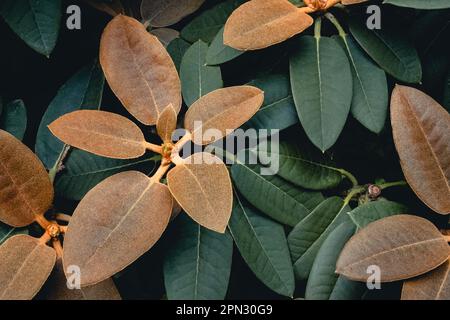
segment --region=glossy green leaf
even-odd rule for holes
[[[10,133],[20,140],[23,140],[27,126],[27,111],[23,101],[21,100],[15,100],[3,107],[3,112],[1,112],[0,123],[0,128]]]
[[[199,225],[189,218],[186,214],[182,214],[177,219],[172,240],[164,261],[164,279],[168,300],[220,300],[225,298],[227,290],[231,268],[233,245],[232,237],[228,233],[222,234],[211,231]]]
[[[222,27],[217,34],[211,43],[206,56],[206,63],[209,65],[218,65],[230,61],[243,54],[244,52],[235,49],[224,44],[223,39],[224,27]]]
[[[64,164],[64,168],[57,177],[55,183],[55,190],[58,195],[65,198],[73,200],[81,200],[89,190],[105,179],[120,172],[135,170],[141,171],[148,174],[154,166],[153,160],[147,157],[129,160],[121,160],[102,157],[80,150],[75,149],[71,151]]]
[[[50,104],[41,121],[37,135],[37,139],[35,149],[36,153],[44,164],[48,169],[52,168],[60,155],[63,151],[64,145],[59,139],[52,135],[47,126],[62,115],[81,109],[98,109],[101,103],[103,91],[104,81],[103,73],[96,62],[83,68],[65,83],[59,90],[56,96]]]
[[[208,49],[208,45],[202,41],[200,39],[190,47],[185,53],[182,59],[180,69],[180,77],[182,88],[183,99],[188,106],[190,106],[201,97],[215,90],[223,87],[222,77],[220,67],[210,66],[206,66],[206,56]]]
[[[246,263],[259,279],[267,286],[274,291],[281,295],[292,297],[295,287],[295,283],[293,270],[285,233],[283,226],[261,215],[235,192],[233,211],[229,224],[229,229],[239,251]]]
[[[278,150],[270,150],[263,145],[258,146],[259,157],[264,160],[265,157],[277,157],[279,160],[279,167],[277,174],[288,181],[306,189],[319,190],[329,189],[337,186],[342,180],[342,176],[341,169],[336,168],[334,164],[324,155],[315,149],[305,146],[301,146],[294,142],[281,141]]]
[[[245,0],[228,0],[218,4],[212,8],[205,11],[195,18],[181,30],[181,37],[192,43],[201,40],[207,43],[211,43],[216,35],[225,24],[228,18],[235,9],[245,2]]]
[[[297,41],[295,49],[290,59],[290,73],[292,90],[297,111],[300,121],[310,140],[323,152],[334,145],[345,125],[351,104],[352,96],[352,76],[348,59],[344,51],[333,39],[324,37],[317,38],[310,36],[303,36]]]
[[[3,223],[0,222],[0,245],[4,243],[6,240],[15,235],[22,234],[28,234],[28,229],[26,228],[20,228],[12,227]]]
[[[231,174],[237,188],[244,197],[254,206],[275,220],[283,224],[294,226],[303,219],[321,202],[323,198],[321,194],[317,192],[306,191],[296,187],[287,181],[275,175],[261,175],[261,166],[255,165],[249,165],[241,162],[232,165]]]
[[[0,14],[15,33],[30,47],[39,53],[49,57],[55,46],[58,36],[61,17],[62,12],[61,7],[61,0],[29,0],[25,1],[7,0],[3,0],[0,6]]]
[[[304,219],[295,226],[288,236],[288,242],[292,259],[294,262],[294,271],[297,279],[307,279],[317,254],[322,244],[331,232],[340,224],[348,220],[347,212],[351,210],[349,206],[345,205],[344,201],[338,197],[332,197],[325,200],[318,206]]]
[[[341,224],[333,230],[324,242],[318,252],[310,273],[306,287],[305,298],[308,300],[359,300],[366,290],[366,284],[349,280],[342,276],[335,274],[337,260],[345,244],[349,240],[356,230],[355,226],[352,222],[348,221]]]
[[[365,23],[352,18],[349,23],[351,33],[359,44],[375,62],[389,74],[398,80],[410,83],[419,83],[422,78],[422,70],[420,61],[416,50],[408,40],[407,35],[403,34],[397,30],[386,25],[380,30],[371,30],[366,27]]]
[[[344,40],[339,37],[335,38],[342,46],[346,52],[350,62],[353,78],[353,97],[351,107],[352,115],[369,130],[375,133],[379,133],[384,127],[386,120],[388,106],[389,102],[387,80],[385,72],[376,65],[356,43],[354,39],[350,36],[346,35]]]
[[[450,2],[447,0],[425,0],[427,1],[421,0],[384,0],[384,3],[398,6],[411,8],[428,10],[441,9],[450,8]]]
[[[252,128],[257,130],[264,129],[275,129],[282,130],[298,123],[298,119],[291,91],[289,77],[284,74],[272,74],[253,80],[248,84],[264,91],[264,102],[259,110],[243,127],[246,129]]]
[[[403,214],[408,213],[408,208],[402,204],[390,201],[384,199],[380,199],[380,200],[369,202],[363,205],[359,206],[348,213],[352,220],[355,225],[359,228],[363,228],[370,223],[375,221],[392,215]]]
[[[167,48],[166,48],[173,61],[178,72],[180,71],[180,67],[182,59],[186,51],[189,49],[190,45],[188,42],[180,38],[176,38],[168,44]]]

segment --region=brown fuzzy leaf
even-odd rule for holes
[[[0,129],[0,221],[9,225],[16,227],[22,227],[32,223],[37,215],[43,215],[50,207],[53,201],[54,191],[47,172],[41,162],[32,151],[28,149],[25,145],[10,134]]]
[[[177,38],[179,38],[180,33],[176,30],[168,28],[158,28],[160,29],[155,29],[151,31],[152,34],[157,37],[159,41],[163,44],[164,48],[168,46],[170,42]]]
[[[42,298],[46,300],[121,300],[121,297],[112,279],[110,278],[95,285],[78,289],[69,289],[67,286],[67,281],[63,267],[62,260],[58,258],[54,269],[43,290],[45,294]]]
[[[293,4],[286,0],[252,0],[245,3],[235,10],[227,20],[224,31],[224,44],[232,47],[241,51],[261,49],[284,41],[303,31],[312,25],[314,21],[311,16],[303,12]]]
[[[129,265],[147,251],[158,241],[168,224],[172,209],[172,197],[167,187],[159,183],[153,182],[145,174],[135,171],[129,171],[114,175],[100,183],[87,194],[77,207],[71,219],[65,239],[63,261],[65,271],[71,265],[79,266],[81,273],[81,283],[82,287],[93,285],[105,280]]]
[[[450,214],[450,145],[449,141],[450,133],[450,114],[433,99],[417,89],[397,85],[393,92],[391,102],[391,119],[395,144],[400,158],[403,171],[409,184],[420,199],[433,210],[442,214]]]
[[[154,27],[164,27],[172,25],[178,22],[187,16],[198,10],[205,0],[143,0],[141,6],[141,14],[144,20],[149,22],[150,25]]]
[[[108,24],[103,33],[100,46],[100,61],[107,80],[111,88],[128,111],[141,122],[147,125],[155,125],[159,114],[167,105],[172,104],[178,114],[182,102],[181,93],[181,83],[175,65],[164,47],[156,37],[147,32],[144,26],[135,19],[121,15],[119,15]]]
[[[38,239],[27,235],[17,235],[7,240],[0,248],[0,300],[30,300],[37,294],[49,276],[54,266],[56,258],[56,252]]]
[[[120,14],[124,14],[126,12],[125,11],[120,1],[121,0],[114,0],[109,3],[102,2],[95,0],[85,0],[85,3],[86,2],[93,7],[114,17]]]
[[[172,135],[176,128],[177,124],[177,114],[175,110],[172,105],[168,105],[163,111],[160,115],[157,122],[157,130],[158,134],[162,140],[166,143],[172,141]]]
[[[128,159],[140,157],[146,152],[146,142],[142,132],[138,126],[128,119],[122,116],[109,112],[93,110],[80,110],[65,115],[59,118],[49,125],[49,130],[59,139],[67,144],[86,151],[105,157],[120,159]]]
[[[396,215],[379,220],[370,224],[351,238],[344,248],[338,260],[336,272],[356,281],[366,281],[369,276],[367,272],[369,266],[379,266],[381,273],[381,282],[388,282],[406,279],[421,275],[436,268],[447,260],[450,255],[450,248],[445,239],[434,225],[426,219],[410,215]]]
[[[233,194],[230,177],[226,166],[216,157],[208,153],[197,153],[187,158],[186,158],[183,164],[178,165],[168,173],[167,178],[168,186],[173,196],[187,214],[194,220],[201,225],[216,232],[224,233],[231,215]]]
[[[402,300],[450,300],[450,261],[448,260],[444,264],[435,270],[420,277],[407,281],[403,284],[402,295]]]
[[[191,106],[185,116],[185,128],[191,132],[193,137],[193,141],[198,144],[208,144],[220,139],[238,128],[250,119],[260,108],[264,100],[264,92],[255,87],[249,86],[237,86],[216,90],[202,97],[193,104]],[[205,132],[210,129],[218,131],[218,135],[204,137]],[[199,125],[195,125],[197,121]]]

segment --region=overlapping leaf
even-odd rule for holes
[[[168,105],[163,111],[160,115],[157,122],[157,130],[158,134],[165,143],[167,142],[171,142],[172,140],[172,135],[176,128],[177,124],[177,114],[175,110],[172,105]]]
[[[221,28],[211,43],[207,52],[206,59],[206,63],[209,65],[217,65],[222,64],[231,60],[243,54],[244,52],[235,49],[224,44],[223,37],[224,32],[224,28]]]
[[[385,0],[384,3],[392,4],[398,6],[402,7],[406,7],[418,9],[423,9],[427,10],[440,9],[450,8],[450,3],[446,0],[430,0],[426,1],[418,0]]]
[[[203,4],[205,0],[143,0],[141,4],[141,14],[144,20],[154,27],[164,27],[172,25],[178,22],[195,11]]]

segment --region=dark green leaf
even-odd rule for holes
[[[180,67],[182,59],[186,51],[189,49],[190,45],[188,42],[180,38],[177,38],[172,41],[171,41],[167,47],[167,50],[173,61],[175,65],[178,72],[180,71]]]
[[[4,243],[6,240],[15,235],[20,234],[28,234],[28,229],[26,228],[18,228],[12,227],[8,225],[1,223],[0,224],[0,245]]]
[[[418,9],[423,9],[428,10],[439,9],[450,8],[450,1],[446,0],[425,0],[427,1],[421,0],[384,0],[384,3],[389,4],[396,5],[396,6],[413,8]]]
[[[24,1],[10,0],[3,0],[0,6],[0,14],[15,33],[33,49],[39,53],[49,57],[55,46],[58,36],[61,17],[61,0],[28,0]]]
[[[333,39],[324,37],[318,38],[310,36],[303,36],[297,42],[296,47],[290,59],[290,71],[292,91],[299,118],[306,133],[311,141],[323,152],[333,146],[345,125],[351,104],[352,96],[352,76],[348,59],[344,51]]]
[[[214,232],[202,227],[190,219],[186,214],[182,214],[175,221],[175,228],[171,244],[164,261],[164,278],[167,296],[171,300],[220,300],[225,298],[227,290],[231,268],[233,244],[232,238],[228,233],[222,234]]]
[[[266,285],[274,291],[281,295],[292,297],[295,286],[294,275],[285,233],[283,226],[259,214],[252,208],[235,192],[233,212],[229,224],[229,229],[238,249],[246,263],[259,279]]]
[[[228,46],[224,45],[223,41],[223,37],[224,27],[222,27],[219,31],[209,47],[206,57],[206,61],[208,65],[218,65],[230,61],[244,53],[243,51],[240,51]]]
[[[187,106],[190,106],[201,97],[212,91],[223,87],[222,77],[220,67],[210,66],[206,66],[206,56],[208,49],[208,45],[200,40],[199,40],[190,47],[185,53],[182,59],[180,69],[180,77],[182,88],[183,97]]]
[[[20,140],[23,140],[27,126],[27,111],[23,101],[21,100],[16,100],[9,103],[5,106],[0,118],[0,128],[10,133]]]
[[[359,228],[363,228],[370,223],[383,218],[393,215],[400,214],[404,214],[408,212],[408,208],[401,204],[383,199],[378,200],[370,202],[360,206],[354,209],[348,213],[354,223]]]

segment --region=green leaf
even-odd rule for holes
[[[186,51],[189,49],[190,45],[188,42],[180,38],[177,38],[172,41],[171,41],[167,47],[167,50],[173,61],[178,72],[180,71],[180,67],[182,59]]]
[[[277,174],[288,181],[306,189],[319,190],[323,190],[336,187],[342,180],[342,175],[340,169],[336,168],[332,162],[324,155],[315,149],[292,142],[282,141],[279,145],[279,150],[275,151],[268,148],[262,145],[258,146],[259,157],[265,162],[264,157],[276,157],[279,161],[279,167]]]
[[[425,0],[427,1],[421,0],[384,0],[385,5],[386,4],[390,4],[402,7],[406,7],[418,9],[428,10],[441,9],[450,8],[450,2],[447,0]]]
[[[232,237],[228,233],[222,234],[214,232],[202,227],[193,221],[187,215],[182,214],[175,221],[175,228],[171,244],[164,261],[164,278],[167,296],[171,300],[221,300],[225,298],[227,290],[231,268],[233,245]]]
[[[422,70],[420,61],[416,50],[409,41],[406,35],[392,28],[385,25],[382,30],[369,30],[364,23],[355,19],[350,19],[349,26],[352,34],[358,43],[378,65],[395,78],[408,83],[420,83],[422,76]]]
[[[384,199],[380,199],[376,201],[369,202],[354,209],[348,213],[351,219],[355,225],[359,228],[363,228],[370,223],[383,218],[393,215],[401,214],[405,214],[408,212],[408,208],[402,204],[401,204]]]
[[[372,132],[379,133],[384,127],[386,120],[388,105],[389,101],[387,81],[385,72],[373,63],[373,62],[362,50],[351,36],[346,35],[344,40],[337,35],[334,40],[338,41],[347,53],[352,68],[353,82],[353,96],[351,108],[352,115],[363,125]]]
[[[39,53],[49,57],[55,47],[58,36],[61,17],[61,0],[29,0],[25,1],[9,0],[3,0],[0,6],[0,14],[11,28],[26,44]]]
[[[333,39],[324,37],[318,38],[310,36],[304,36],[298,39],[295,49],[290,59],[290,71],[292,91],[299,118],[306,133],[311,141],[323,152],[334,145],[345,125],[351,104],[352,96],[352,76],[348,59],[344,51]]]
[[[0,222],[0,245],[4,243],[6,240],[15,235],[22,234],[28,234],[28,229],[26,228],[18,228],[12,227],[8,225],[4,224]]]
[[[14,100],[5,106],[0,118],[0,128],[10,133],[20,140],[23,140],[27,126],[27,111],[23,101],[21,100]]]
[[[240,51],[228,46],[224,45],[223,39],[224,27],[222,27],[219,31],[209,47],[206,57],[206,61],[208,65],[218,65],[230,61],[243,54],[245,52]]]
[[[181,37],[192,43],[201,40],[207,43],[211,43],[220,30],[225,24],[228,18],[235,9],[245,2],[245,0],[228,0],[218,4],[211,9],[205,11],[195,18],[181,30]]]
[[[222,77],[220,67],[210,66],[206,66],[206,54],[208,50],[208,45],[200,40],[195,43],[187,50],[182,59],[180,69],[180,77],[182,88],[183,97],[185,102],[188,107],[200,98],[210,92],[223,87]]]
[[[60,140],[53,136],[46,126],[61,116],[67,113],[82,109],[98,109],[101,103],[104,84],[104,78],[103,73],[97,62],[85,67],[77,73],[60,88],[56,96],[50,104],[41,121],[37,135],[37,140],[35,148],[36,153],[47,168],[50,169],[54,166],[59,156],[63,151],[64,145]]]
[[[233,210],[229,225],[229,229],[239,251],[246,263],[255,274],[264,284],[277,293],[285,296],[292,297],[295,287],[295,283],[293,270],[285,233],[283,226],[259,214],[235,193]]]
[[[261,166],[255,165],[249,165],[242,162],[239,162],[231,166],[231,175],[240,193],[254,206],[275,220],[283,224],[294,226],[308,215],[323,199],[322,195],[318,192],[314,192],[306,191],[296,187],[280,177],[273,175],[261,175]]]
[[[143,158],[128,160],[123,160],[111,159],[98,156],[92,154],[78,149],[72,149],[65,162],[63,171],[57,177],[55,183],[55,190],[58,195],[65,198],[78,201],[82,199],[89,190],[108,177],[120,172],[132,170],[137,170],[148,174],[152,168],[153,160],[147,157]]]
[[[322,244],[330,233],[340,224],[348,220],[347,212],[351,210],[340,197],[332,197],[325,200],[318,206],[304,219],[295,226],[288,236],[288,242],[292,259],[294,262],[294,271],[297,279],[307,279],[317,254]]]
[[[351,281],[342,276],[338,276],[335,272],[337,259],[339,258],[340,253],[348,240],[352,237],[356,230],[355,226],[352,222],[348,221],[341,224],[333,230],[324,242],[318,252],[310,273],[306,287],[305,298],[308,300],[353,300],[360,299],[366,290],[366,284],[358,282]]]
[[[243,127],[246,129],[252,128],[257,130],[264,129],[270,130],[275,129],[282,130],[298,123],[298,116],[297,116],[290,86],[289,77],[284,74],[272,74],[254,80],[249,83],[249,85],[254,86],[264,91],[264,102],[259,110]]]

